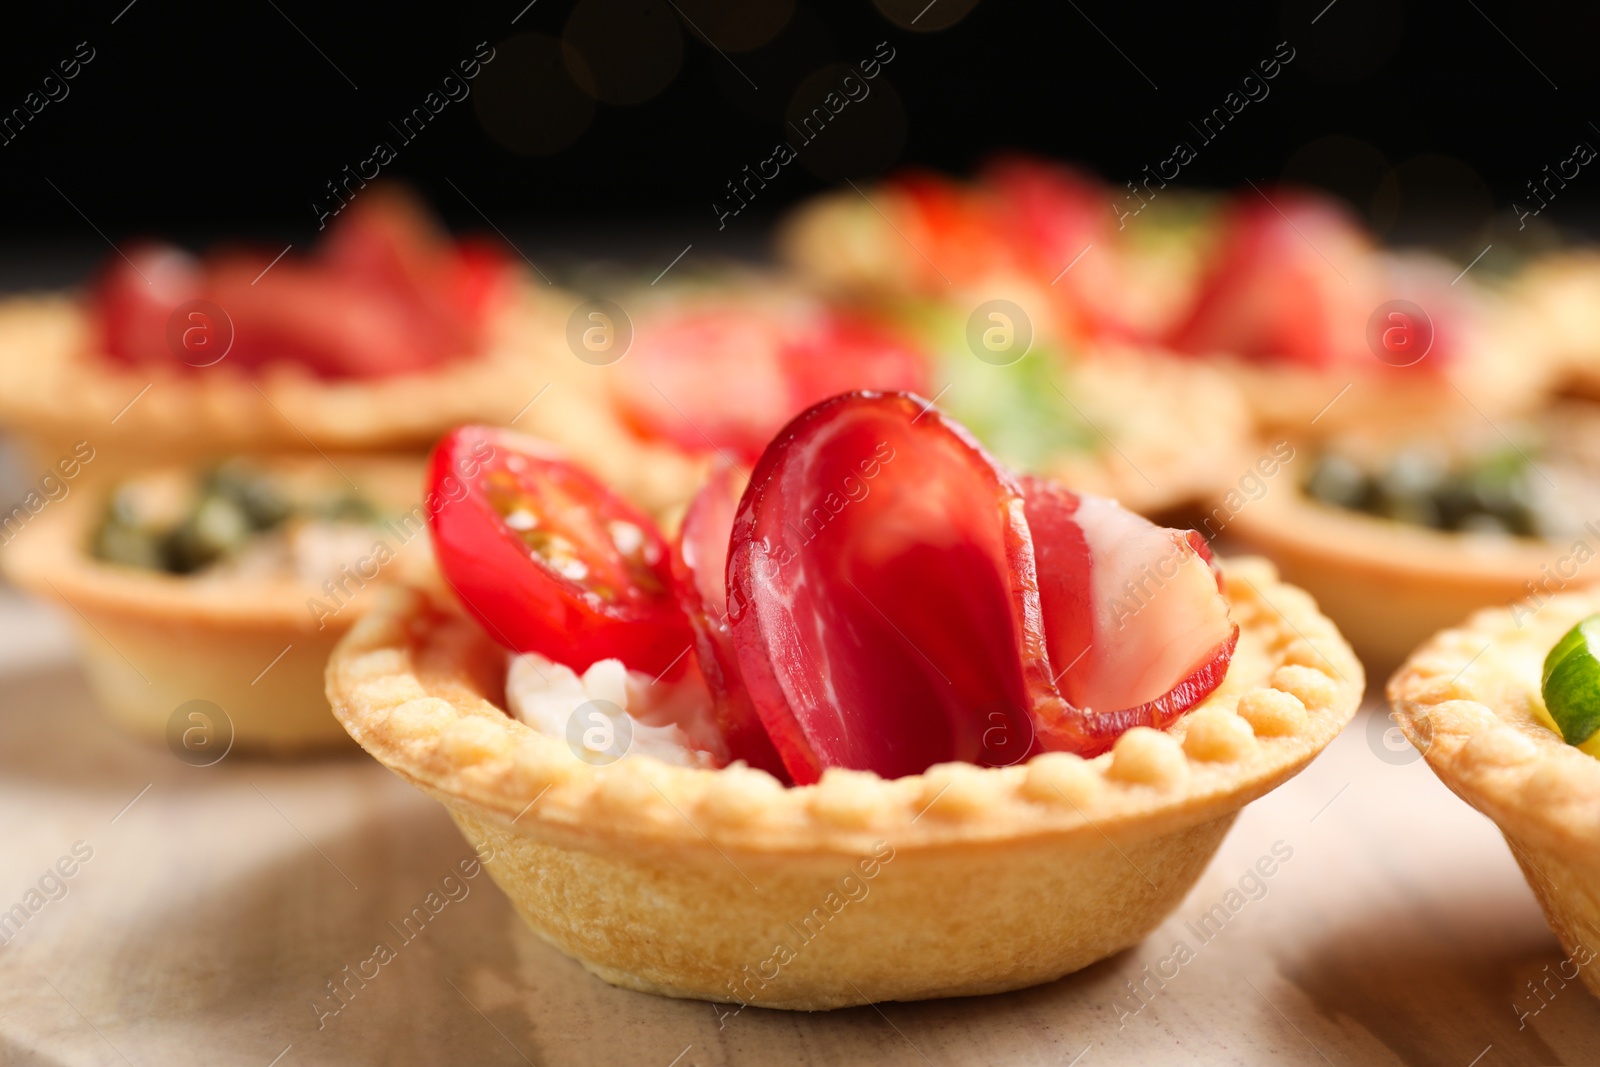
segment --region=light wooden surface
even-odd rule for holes
[[[1524,983],[1555,971],[1562,955],[1494,827],[1446,792],[1423,763],[1383,745],[1383,721],[1362,716],[1304,775],[1245,810],[1206,874],[1170,920],[1140,947],[1054,984],[1008,995],[803,1015],[668,1000],[609,988],[534,937],[484,876],[405,944],[387,926],[411,910],[470,852],[441,809],[361,755],[288,765],[231,757],[204,769],[113,732],[92,708],[58,617],[0,595],[0,910],[18,902],[80,840],[94,854],[0,953],[0,1064],[281,1064],[624,1064],[654,1067],[725,1064],[1432,1063],[1458,1066],[1600,1062],[1600,1005],[1571,983],[1519,1027],[1518,1013],[1538,1006]],[[1228,920],[1208,942],[1192,929],[1276,843],[1294,853]],[[398,945],[396,957],[321,1026],[312,1002],[382,940]],[[1144,1009],[1126,985],[1156,971],[1181,939],[1193,955],[1160,987],[1150,978]]]

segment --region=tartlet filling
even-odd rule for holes
[[[589,763],[602,763],[627,755],[648,756],[673,765],[697,768],[717,768],[728,763],[726,746],[717,727],[708,691],[697,672],[689,672],[675,682],[659,681],[646,673],[628,670],[619,659],[606,659],[595,662],[581,673],[533,652],[510,657],[506,683],[507,707],[519,721],[544,734],[567,740],[575,755]]]
[[[1309,496],[1320,503],[1424,528],[1482,536],[1562,539],[1584,533],[1585,522],[1600,514],[1600,406],[1580,402],[1561,402],[1541,414],[1540,419],[1489,431],[1478,428],[1385,448],[1361,440],[1335,444],[1319,457],[1304,488]]]
[[[159,476],[131,480],[116,487],[91,545],[93,556],[106,562],[202,580],[221,578],[290,578],[317,587],[372,550],[373,530],[382,517],[378,506],[345,486],[317,491],[290,485],[246,461],[232,459],[197,477]]]
[[[1164,728],[1205,699],[1224,679],[1239,635],[1205,541],[1192,532],[1159,528],[1114,503],[1005,470],[964,430],[917,396],[855,391],[815,404],[780,431],[748,476],[729,465],[716,471],[691,503],[675,541],[591,475],[530,438],[483,427],[462,427],[442,441],[429,465],[435,489],[470,466],[465,489],[430,516],[438,560],[448,584],[489,634],[519,656],[508,679],[513,713],[539,731],[562,734],[578,757],[595,763],[638,751],[697,766],[739,760],[796,784],[816,783],[830,767],[900,778],[948,761],[1007,767],[1049,750],[1098,755],[1132,727]],[[530,531],[561,535],[560,552],[528,540]]]
[[[1542,719],[1568,743],[1594,756],[1600,756],[1600,615],[1592,615],[1571,628],[1549,651],[1544,662],[1541,678],[1541,693],[1544,703]]]

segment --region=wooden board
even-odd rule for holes
[[[815,1015],[724,1008],[621,991],[605,985],[532,935],[485,876],[472,881],[408,942],[391,929],[470,853],[442,810],[362,755],[287,765],[232,756],[202,769],[115,732],[98,717],[78,672],[60,618],[11,597],[0,601],[0,910],[45,885],[44,902],[0,953],[0,1063],[65,1065],[622,1064],[649,1067],[736,1064],[1438,1063],[1455,1067],[1600,1061],[1600,1006],[1575,983],[1534,1000],[1527,984],[1556,972],[1562,955],[1495,828],[1448,793],[1414,754],[1384,745],[1385,720],[1362,717],[1305,774],[1245,810],[1210,868],[1170,920],[1140,947],[1048,986],[996,997],[873,1007]],[[396,956],[332,1015],[326,987],[369,958],[380,939],[396,945]],[[45,876],[76,844],[93,854],[67,880]],[[1293,856],[1260,882],[1245,876],[1278,843]],[[1180,939],[1194,957],[1180,967],[1170,960]],[[1200,922],[1220,903],[1227,921]]]

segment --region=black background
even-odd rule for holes
[[[895,53],[820,165],[830,178],[863,178],[907,162],[966,172],[995,149],[1016,148],[1078,160],[1118,185],[1197,138],[1191,128],[1286,40],[1296,58],[1183,172],[1182,181],[1216,188],[1291,177],[1340,190],[1392,241],[1428,238],[1466,259],[1491,240],[1503,247],[1590,227],[1600,190],[1600,160],[1584,169],[1524,231],[1512,203],[1580,140],[1600,147],[1595,92],[1596,5],[1469,0],[1432,4],[1345,0],[1243,5],[935,0],[921,26],[971,8],[956,24],[927,33],[903,28],[926,0],[830,5],[743,0],[546,0],[404,8],[258,0],[223,6],[170,0],[116,1],[33,13],[0,43],[0,111],[16,107],[83,40],[96,51],[62,100],[45,106],[0,153],[8,241],[87,246],[157,231],[197,244],[231,232],[311,241],[326,182],[357,162],[412,108],[483,41],[497,49],[465,102],[450,104],[384,171],[419,185],[452,225],[483,230],[485,216],[520,241],[588,240],[599,251],[650,225],[688,233],[703,254],[757,241],[780,209],[833,183],[792,163],[723,231],[713,207],[729,181],[770,155],[798,85],[830,64],[865,60],[885,40]],[[555,40],[567,32],[605,95],[666,70],[671,81],[639,104],[592,103],[558,61]],[[524,155],[504,142],[531,136],[592,111],[572,143],[548,154]],[[767,14],[782,29],[762,47],[738,50]],[[837,69],[812,81],[812,99],[841,74]]]

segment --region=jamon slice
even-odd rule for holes
[[[697,454],[716,450],[751,464],[786,422],[816,402],[852,389],[921,389],[927,381],[926,358],[899,335],[865,319],[842,314],[808,300],[780,301],[758,298],[748,302],[702,302],[640,320],[629,359],[633,372],[619,381],[624,415],[639,432]]]
[[[1127,276],[1122,236],[1113,224],[1114,213],[1106,208],[1113,195],[1091,176],[1061,164],[1008,153],[992,160],[979,175],[980,186],[988,193],[998,228],[1017,249],[1023,271],[1052,296],[1064,327],[1077,335],[1142,340],[1149,331],[1140,325]]]
[[[332,226],[322,247],[313,256],[279,255],[270,249],[232,249],[208,256],[203,263],[170,246],[152,245],[136,249],[130,262],[113,262],[95,289],[96,316],[107,355],[129,364],[184,366],[168,343],[168,320],[175,308],[190,300],[205,299],[223,308],[234,330],[227,356],[230,367],[257,368],[273,362],[292,362],[326,378],[372,378],[419,371],[476,351],[486,338],[491,314],[509,298],[513,279],[504,256],[480,246],[455,243],[430,223],[420,206],[400,193],[377,191],[354,203]]]
[[[1046,281],[1055,276],[1068,283],[1073,274],[1060,275],[1060,271],[1091,243],[1105,243],[1113,215],[1106,209],[1108,194],[1098,182],[1066,166],[1017,155],[1002,155],[989,162],[979,176],[979,183],[991,194],[996,212],[1008,238],[1022,250],[1029,266]]]
[[[869,770],[888,778],[917,773],[938,762],[960,760],[989,765],[1014,763],[1036,750],[1027,709],[1052,697],[1021,490],[963,430],[910,394],[851,393],[817,404],[788,425],[762,456],[738,509],[727,566],[731,625],[740,668],[759,716],[796,784],[814,783],[829,766]]]
[[[181,364],[167,342],[168,321],[176,307],[204,296],[205,277],[201,262],[178,248],[158,244],[141,244],[131,249],[127,258],[119,257],[109,260],[95,283],[96,325],[102,350],[114,360],[128,364]]]
[[[737,470],[724,464],[718,466],[689,506],[673,553],[672,568],[678,599],[692,627],[699,666],[713,700],[718,725],[732,759],[741,759],[786,781],[788,775],[754,708],[742,678],[727,616],[726,573],[730,539],[744,479]]]
[[[1110,746],[1117,736],[1135,725],[1165,728],[1223,681],[1239,632],[1230,618],[1219,572],[1214,567],[1208,546],[1196,532],[1160,528],[1109,499],[1075,494],[1051,482],[1026,478],[1026,515],[1032,533],[1049,657],[1059,674],[1056,684],[1071,708],[1063,715],[1042,707],[1039,735],[1045,747],[1091,755]]]
[[[1324,369],[1345,360],[1372,361],[1365,342],[1366,320],[1382,298],[1378,258],[1358,224],[1330,199],[1305,193],[1275,189],[1266,191],[1271,203],[1254,190],[1241,193],[1225,214],[1216,252],[1207,268],[1191,312],[1172,334],[1171,345],[1178,350],[1203,355],[1223,353],[1258,362],[1286,362]]]

